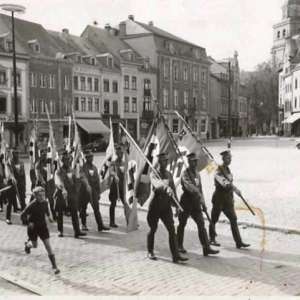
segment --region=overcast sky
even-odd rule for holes
[[[128,15],[134,15],[135,20],[146,23],[153,21],[155,25],[180,37],[206,48],[207,54],[217,59],[222,59],[233,55],[236,49],[239,53],[240,67],[245,70],[253,70],[257,64],[269,59],[273,40],[273,30],[272,26],[282,19],[281,6],[285,0],[152,0],[28,0],[5,0],[1,3],[12,3],[26,6],[26,13],[17,17],[41,24],[47,29],[59,31],[63,28],[68,28],[71,34],[80,35],[86,25],[92,24],[95,20],[102,29],[107,22],[113,26],[128,18]]]

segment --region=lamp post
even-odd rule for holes
[[[18,113],[18,105],[17,84],[17,72],[16,61],[15,40],[15,31],[14,16],[15,12],[19,12],[20,13],[25,12],[25,7],[19,5],[9,4],[2,4],[0,7],[3,10],[11,12],[12,20],[12,32],[13,60],[13,66],[14,96],[14,105],[15,125],[15,147],[18,147],[19,145],[18,132],[19,134]]]
[[[229,71],[228,82],[229,80],[228,89],[228,98],[229,102],[228,107],[228,149],[232,148],[231,147],[231,61],[229,61],[228,64]]]

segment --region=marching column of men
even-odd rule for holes
[[[59,163],[52,182],[47,177],[47,163],[46,150],[42,150],[40,159],[35,165],[36,181],[31,202],[26,206],[25,199],[26,193],[26,183],[24,163],[19,159],[19,149],[15,147],[12,151],[12,158],[6,162],[7,175],[6,173],[7,185],[12,187],[0,195],[0,209],[7,198],[6,219],[7,224],[11,225],[11,210],[13,206],[16,212],[18,199],[22,210],[21,219],[23,223],[28,225],[28,240],[25,244],[25,252],[30,254],[30,248],[37,248],[37,236],[42,240],[48,253],[55,274],[59,273],[49,241],[49,233],[45,218],[46,214],[50,221],[47,199],[48,199],[53,217],[57,219],[58,237],[64,237],[63,222],[64,213],[67,208],[71,214],[72,223],[74,232],[74,238],[78,238],[87,235],[79,229],[79,214],[83,231],[88,231],[86,220],[86,211],[89,202],[91,204],[99,231],[111,229],[104,225],[99,206],[99,202],[101,193],[99,176],[97,168],[93,163],[93,153],[88,150],[85,154],[85,161],[78,175],[71,166],[71,155],[66,150],[61,154],[61,167]],[[181,183],[183,191],[179,202],[177,196],[176,189],[172,175],[167,169],[169,159],[167,153],[161,153],[157,154],[158,166],[150,172],[150,178],[152,189],[147,217],[147,221],[150,229],[147,235],[147,255],[150,260],[157,260],[154,250],[155,235],[160,219],[168,230],[170,252],[174,263],[189,261],[187,257],[182,257],[180,253],[186,254],[188,250],[184,249],[184,232],[189,216],[193,217],[198,229],[198,236],[203,249],[203,255],[218,254],[218,250],[211,249],[211,245],[220,246],[216,239],[215,226],[219,219],[219,215],[223,212],[230,221],[232,233],[237,248],[243,248],[251,246],[242,241],[237,222],[237,218],[234,208],[234,199],[233,192],[241,193],[233,184],[233,177],[229,167],[233,155],[228,150],[221,153],[223,164],[219,167],[214,179],[216,187],[212,199],[212,206],[211,219],[212,223],[209,227],[209,238],[206,230],[202,211],[207,211],[200,176],[196,168],[198,159],[195,153],[187,154],[188,166],[183,172],[181,178]],[[115,221],[115,209],[118,198],[124,203],[124,173],[123,148],[121,144],[115,147],[117,158],[111,165],[110,174],[112,181],[110,188],[109,198],[111,202],[110,209],[110,227],[118,227]],[[181,209],[179,213],[179,222],[176,235],[172,206],[178,207],[180,202]],[[0,188],[5,186],[3,167],[0,165]]]

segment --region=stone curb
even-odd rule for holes
[[[287,234],[293,234],[300,235],[300,229],[296,229],[274,225],[269,224],[271,225],[262,226],[261,224],[248,222],[246,221],[237,221],[238,225],[241,225],[245,227],[254,228],[258,229],[271,231],[284,233]],[[219,223],[230,224],[229,220],[225,219],[221,219],[218,221]],[[148,212],[148,209],[144,208],[139,208],[138,206],[138,211],[144,212]],[[123,205],[117,204],[117,208],[123,209]],[[111,206],[110,205],[109,203],[101,203],[101,205],[107,206]],[[208,220],[206,219],[208,218],[204,217],[205,220]]]

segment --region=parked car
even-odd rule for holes
[[[93,152],[101,152],[105,151],[108,145],[108,143],[104,141],[98,141],[96,142],[95,140],[95,142],[87,144],[88,145],[83,146],[83,149],[84,151],[89,150]]]

